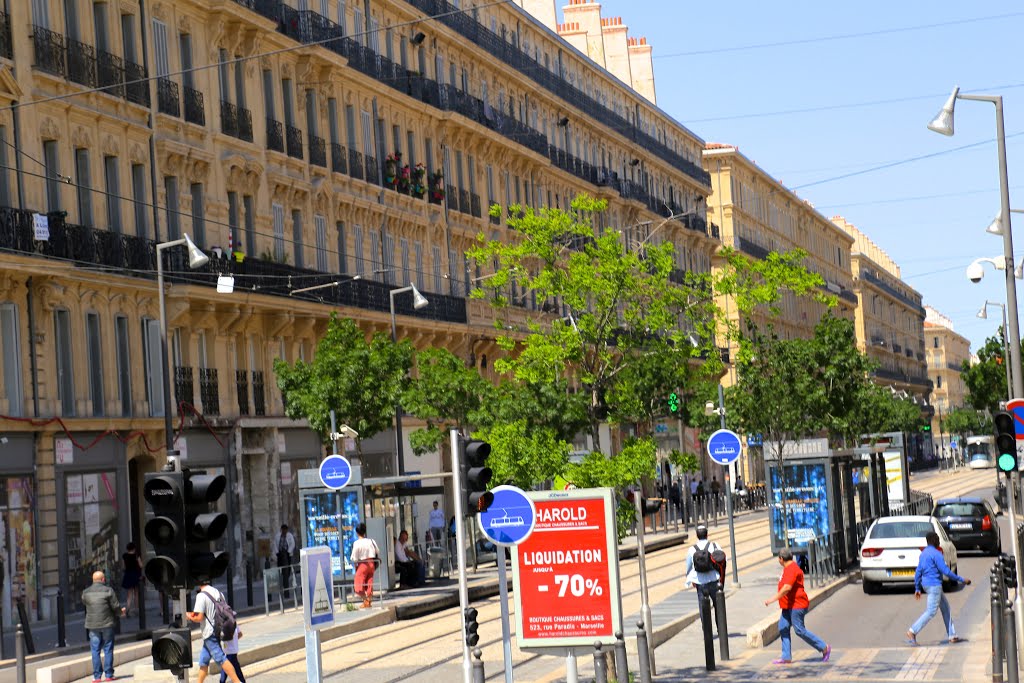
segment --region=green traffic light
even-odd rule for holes
[[[1004,453],[999,455],[997,462],[999,470],[1005,472],[1013,472],[1016,468],[1016,456],[1008,453]]]
[[[669,395],[668,400],[668,405],[670,413],[675,413],[679,412],[680,408],[680,401],[678,395],[674,392]]]

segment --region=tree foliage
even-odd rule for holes
[[[319,342],[312,362],[297,360],[292,365],[281,359],[274,360],[274,371],[284,400],[286,416],[294,419],[307,418],[312,428],[326,438],[330,431],[330,411],[334,409],[339,425],[346,424],[358,432],[357,447],[361,455],[361,441],[391,427],[394,416],[394,406],[406,384],[413,353],[411,344],[406,340],[395,344],[386,334],[376,333],[368,342],[365,334],[353,320],[332,315],[325,334]]]
[[[482,395],[490,387],[475,369],[467,367],[464,361],[447,349],[430,348],[415,354],[416,376],[408,385],[402,396],[403,409],[426,421],[426,426],[410,433],[409,437],[413,452],[419,455],[435,450],[444,443],[449,428],[463,428],[470,424],[470,416],[479,409]]]
[[[977,410],[987,411],[991,415],[998,411],[998,402],[1008,400],[1006,377],[1005,339],[1001,326],[995,336],[987,338],[984,345],[977,351],[977,363],[965,361],[962,368],[961,377],[967,390],[966,403]]]
[[[955,409],[941,418],[943,430],[951,434],[957,435],[964,439],[968,436],[977,435],[993,435],[993,425],[991,417],[976,409],[963,407]]]

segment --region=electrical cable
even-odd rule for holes
[[[901,197],[859,202],[819,205],[813,207],[818,210],[840,208],[909,202],[957,197],[999,192],[999,188],[980,189],[929,195],[924,195]],[[1008,188],[1012,190],[1019,189],[1024,189],[1024,185],[1016,185]]]

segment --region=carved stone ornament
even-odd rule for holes
[[[88,130],[82,126],[75,126],[72,132],[71,140],[73,148],[92,148],[91,136]]]
[[[163,2],[156,2],[153,7],[153,17],[158,20],[163,21],[167,21],[168,11],[168,4]]]
[[[197,183],[205,181],[209,173],[210,164],[206,161],[201,159],[190,159],[188,170],[188,176],[192,183]]]
[[[40,135],[43,140],[60,140],[60,129],[54,120],[49,117],[44,117],[40,123]]]
[[[118,156],[119,152],[119,144],[114,136],[107,134],[103,139],[102,150],[105,156]]]
[[[281,66],[281,75],[282,79],[292,79],[293,69],[292,65],[288,62],[284,62]]]
[[[186,15],[183,14],[178,16],[178,29],[180,34],[191,34],[190,23],[190,18]]]
[[[131,163],[136,164],[142,164],[146,162],[146,153],[140,144],[136,143],[131,143],[129,147],[129,158]]]

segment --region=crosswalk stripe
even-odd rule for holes
[[[943,647],[921,647],[916,649],[893,679],[899,681],[924,681],[931,680],[938,671],[948,649]]]
[[[878,648],[853,648],[842,650],[838,659],[833,659],[828,671],[820,678],[823,680],[840,681],[860,678],[867,666],[872,662],[879,652]]]

